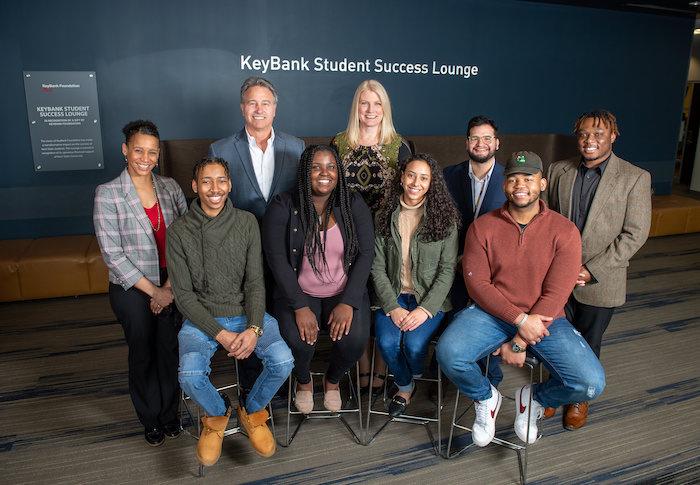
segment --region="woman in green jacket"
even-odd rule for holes
[[[428,154],[417,154],[401,162],[400,169],[388,190],[376,218],[375,257],[372,270],[372,277],[380,310],[375,313],[375,328],[377,344],[394,377],[398,390],[389,406],[389,413],[393,418],[403,414],[415,389],[414,377],[422,374],[428,345],[450,305],[448,296],[453,280],[458,251],[457,244],[460,216],[449,193],[437,162]]]

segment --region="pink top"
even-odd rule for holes
[[[324,298],[337,295],[344,290],[346,284],[347,278],[343,265],[344,243],[338,224],[327,230],[325,248],[326,266],[324,266],[323,261],[320,255],[316,256],[316,265],[322,274],[318,277],[314,272],[308,260],[307,253],[305,252],[302,259],[301,269],[298,278],[298,283],[303,292],[313,297]]]

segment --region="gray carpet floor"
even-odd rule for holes
[[[357,445],[339,420],[315,420],[304,423],[292,444],[268,460],[257,457],[242,434],[227,437],[219,464],[206,470],[205,478],[196,478],[195,440],[186,434],[157,448],[146,447],[128,395],[125,341],[104,294],[86,297],[0,304],[0,483],[307,483],[518,483],[517,454],[493,444],[483,449],[472,448],[451,461],[435,456],[423,426],[392,422],[370,446]],[[694,483],[700,479],[700,234],[651,239],[631,263],[627,305],[617,310],[606,336],[601,357],[607,372],[607,389],[591,407],[589,425],[571,433],[561,427],[561,412],[541,425],[543,437],[530,448],[528,480],[532,483]],[[512,438],[513,403],[506,400],[499,416],[497,437]],[[528,379],[525,371],[508,367],[501,391],[510,395]],[[218,357],[215,366],[215,383],[231,383],[231,366],[225,357]],[[455,392],[449,389],[444,410],[443,438],[445,442]],[[423,385],[410,408],[414,411],[431,408]],[[283,405],[274,409],[278,437],[283,438],[286,415]],[[461,432],[456,444],[468,443],[469,435]],[[383,420],[373,416],[371,429],[376,430]],[[358,419],[348,416],[348,422],[356,428]]]

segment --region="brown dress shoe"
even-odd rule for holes
[[[243,406],[239,405],[237,409],[238,415],[239,425],[243,427],[253,447],[258,454],[263,457],[271,457],[276,451],[276,443],[274,437],[267,425],[269,414],[265,408],[251,414],[248,414]]]
[[[543,415],[543,419],[547,419],[553,417],[556,413],[557,408],[551,407],[545,407]]]
[[[588,414],[589,402],[581,402],[579,403],[575,403],[565,406],[564,418],[563,420],[564,428],[568,430],[575,430],[581,428],[586,424]]]
[[[202,428],[197,446],[197,458],[200,463],[205,466],[213,466],[218,460],[221,453],[224,434],[230,418],[231,409],[229,408],[226,415],[220,416],[203,416],[201,419]]]

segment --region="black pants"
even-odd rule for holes
[[[146,427],[158,427],[176,420],[180,395],[177,374],[179,361],[177,337],[182,320],[181,315],[173,303],[157,316],[152,314],[149,306],[150,298],[139,290],[133,287],[125,291],[121,286],[110,283],[109,288],[110,304],[123,329],[129,350],[128,360],[129,372],[129,389],[133,405],[140,421]]]
[[[369,297],[365,294],[361,308],[354,310],[352,323],[349,333],[332,344],[329,366],[326,372],[326,379],[333,384],[338,383],[342,377],[357,361],[363,353],[369,334]],[[300,384],[306,384],[311,381],[310,366],[315,350],[315,345],[310,345],[301,340],[294,313],[283,301],[275,300],[273,307],[273,314],[278,321],[281,335],[290,347],[295,360],[294,374]],[[339,302],[342,295],[323,298],[308,297],[311,303],[310,308],[322,329],[326,326],[330,313]]]
[[[601,344],[603,335],[607,328],[613,315],[615,308],[598,307],[577,302],[572,295],[565,306],[566,317],[581,334],[588,343],[596,355],[600,358]]]

